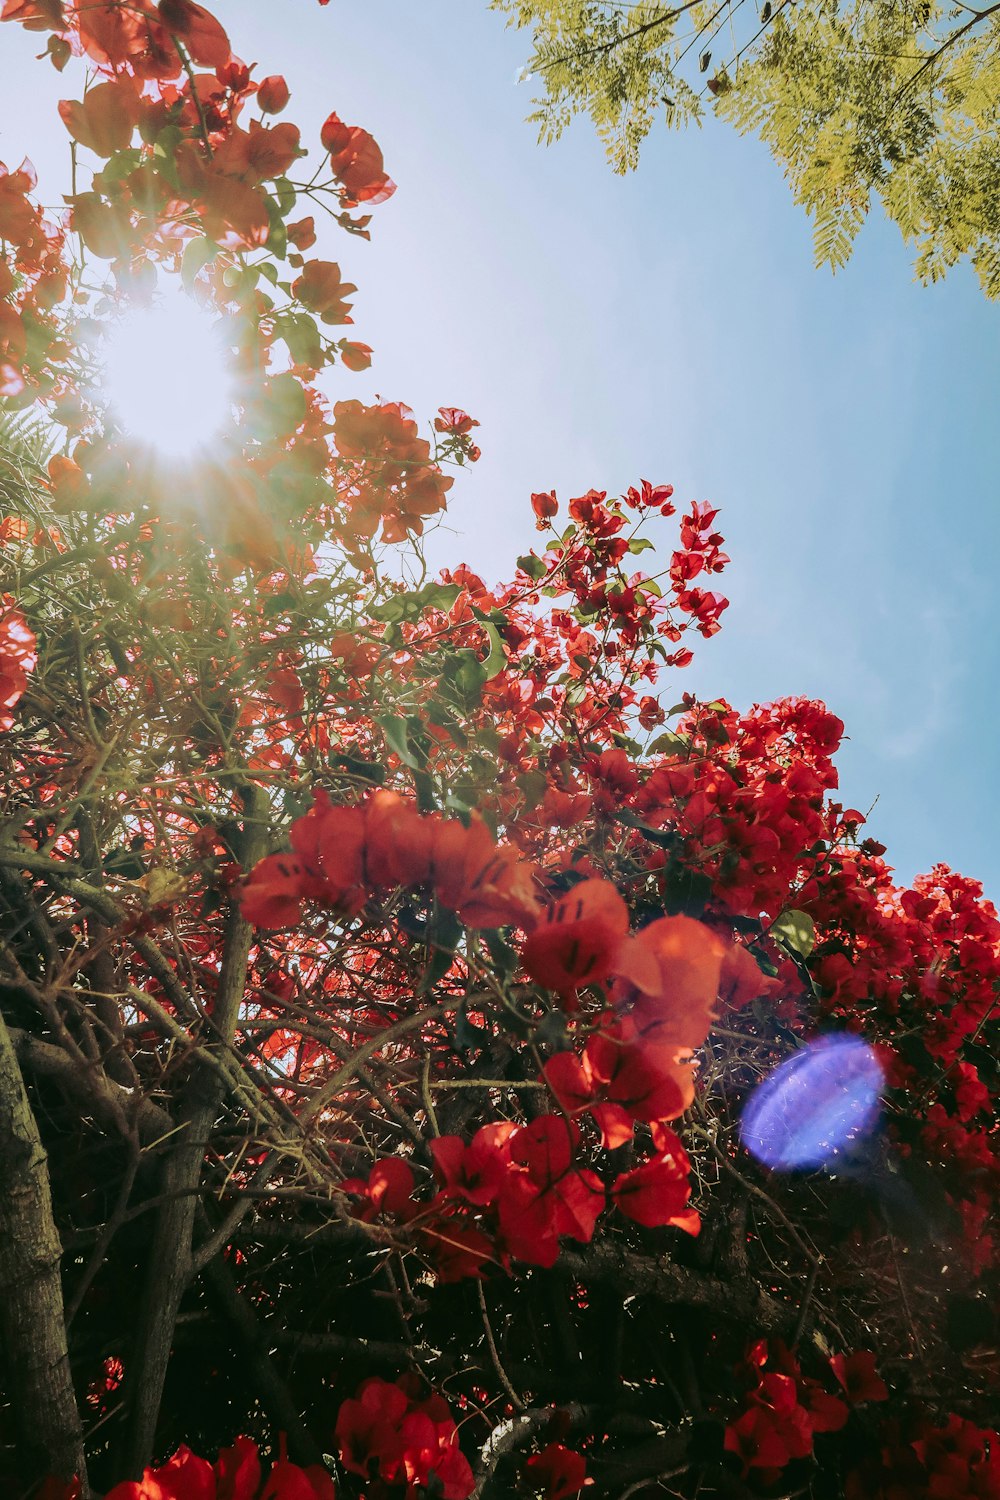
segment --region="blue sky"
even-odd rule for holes
[[[481,421],[482,462],[457,480],[449,523],[428,548],[435,563],[467,560],[494,581],[534,539],[528,494],[555,487],[563,501],[593,486],[615,493],[642,477],[675,484],[678,499],[712,499],[733,561],[719,585],[732,600],[721,635],[699,647],[694,666],[662,685],[669,702],[687,690],[745,705],[793,693],[823,698],[848,726],[840,763],[844,801],[865,810],[878,798],[870,825],[904,881],[941,859],[977,878],[1000,900],[1000,858],[995,811],[998,650],[994,599],[1000,525],[997,498],[1000,309],[985,302],[966,267],[930,290],[914,285],[906,247],[875,211],[847,268],[835,277],[813,268],[809,228],[764,148],[719,126],[650,138],[637,175],[615,178],[587,121],[545,150],[526,123],[532,84],[515,83],[529,46],[477,0],[332,0],[216,0],[238,54],[288,78],[293,118],[318,154],[318,127],[330,110],[373,131],[400,190],[376,212],[372,245],[330,231],[320,245],[358,285],[354,334],[376,349],[374,370],[330,387],[331,395],[402,399],[427,420],[439,405],[462,405]],[[65,190],[68,155],[54,100],[79,94],[78,75],[30,62],[40,40],[9,26],[1,31],[0,157],[11,167],[30,151],[48,203]]]

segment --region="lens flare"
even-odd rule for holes
[[[784,1061],[757,1088],[743,1109],[739,1128],[744,1146],[752,1155],[772,1169],[788,1171],[831,1167],[842,1153],[854,1151],[871,1132],[878,1119],[885,1075],[872,1049],[862,1038],[845,1033],[823,1036]]]
[[[232,420],[233,383],[217,320],[178,288],[158,294],[150,305],[128,310],[117,319],[105,342],[102,387],[111,413],[127,437],[168,459],[192,458],[208,447]]]

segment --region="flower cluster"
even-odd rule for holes
[[[836,1357],[829,1363],[844,1396],[830,1393],[819,1379],[803,1375],[798,1358],[779,1341],[771,1351],[765,1341],[758,1341],[749,1351],[747,1364],[754,1382],[744,1412],[726,1427],[725,1449],[739,1457],[744,1477],[752,1473],[759,1484],[772,1484],[789,1462],[812,1455],[815,1434],[839,1432],[847,1422],[853,1405],[887,1400],[888,1389],[875,1372],[873,1356],[866,1351]]]
[[[880,1454],[848,1473],[845,1489],[846,1500],[893,1500],[904,1495],[907,1500],[1000,1500],[1000,1432],[986,1429],[952,1414],[942,1426],[924,1419],[907,1442],[895,1424],[888,1424]]]
[[[371,537],[381,520],[383,541],[399,541],[408,533],[421,534],[425,520],[445,508],[445,497],[454,480],[444,476],[432,458],[428,441],[420,437],[410,409],[396,402],[369,407],[356,400],[335,403],[333,434],[338,453],[349,465],[339,487],[350,513],[346,528],[350,537]]]
[[[415,1500],[430,1492],[446,1500],[466,1500],[474,1486],[472,1471],[458,1444],[456,1425],[442,1396],[421,1394],[419,1381],[405,1375],[392,1383],[376,1377],[363,1382],[355,1398],[343,1402],[337,1419],[336,1436],[342,1465],[346,1471],[367,1480],[365,1493],[372,1500]]]
[[[120,1482],[108,1493],[104,1500],[336,1500],[335,1485],[328,1473],[318,1466],[301,1467],[280,1456],[265,1473],[255,1442],[239,1436],[233,1446],[220,1452],[214,1466],[182,1445],[164,1465],[146,1469],[141,1480]]]
[[[336,806],[321,789],[308,813],[294,822],[289,833],[293,854],[272,854],[257,864],[243,887],[241,902],[245,918],[258,926],[276,928],[299,922],[304,900],[351,915],[360,912],[372,895],[402,887],[428,887],[442,906],[456,913],[467,926],[486,928],[531,921],[537,909],[531,869],[512,846],[498,846],[484,823],[476,817],[468,824],[436,814],[419,814],[413,803],[391,792],[377,791],[364,803]]]
[[[26,690],[29,675],[37,661],[36,640],[23,615],[14,607],[13,600],[4,595],[0,600],[0,732],[12,728],[14,720],[10,711],[16,706]]]

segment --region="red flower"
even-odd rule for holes
[[[257,102],[263,112],[274,114],[281,112],[288,103],[290,95],[287,83],[282,75],[270,75],[259,82],[257,93]]]
[[[615,887],[605,880],[591,879],[580,883],[549,907],[543,919],[528,936],[522,948],[522,960],[528,973],[541,984],[564,995],[572,994],[579,986],[599,983],[610,974],[629,927],[628,909]]]
[[[750,1469],[779,1470],[787,1464],[791,1456],[787,1445],[780,1433],[773,1412],[763,1407],[753,1404],[734,1422],[727,1427],[724,1442],[725,1450],[733,1453],[741,1460],[743,1478],[747,1477]]]
[[[434,1161],[434,1174],[442,1189],[442,1196],[452,1196],[479,1207],[490,1205],[498,1195],[506,1174],[506,1164],[510,1159],[508,1142],[516,1127],[505,1122],[481,1127],[467,1146],[458,1136],[442,1136],[432,1140],[428,1145]]]
[[[886,1401],[889,1396],[888,1387],[876,1373],[874,1353],[867,1351],[858,1351],[852,1354],[832,1356],[830,1362],[834,1374],[851,1404]]]
[[[471,1470],[457,1443],[457,1430],[445,1400],[435,1395],[424,1401],[415,1400],[412,1381],[405,1376],[393,1384],[374,1376],[362,1384],[356,1398],[343,1402],[337,1417],[336,1432],[341,1460],[346,1470],[364,1478],[401,1486],[400,1500],[415,1500],[422,1488],[434,1487],[444,1500],[465,1500],[475,1486]]]
[[[513,923],[529,926],[536,918],[538,905],[534,890],[534,868],[511,846],[498,847],[482,819],[475,813],[467,827],[457,820],[443,820],[438,826],[432,845],[430,880],[439,901],[446,907],[457,912],[463,923],[475,928],[491,928]]]
[[[287,240],[298,250],[306,250],[316,243],[315,222],[313,215],[286,225]]]
[[[373,350],[368,345],[358,342],[344,342],[340,347],[342,361],[346,367],[356,372],[364,371],[371,366]]]
[[[550,1442],[541,1452],[528,1459],[524,1466],[525,1471],[535,1486],[544,1485],[544,1500],[566,1500],[576,1495],[586,1482],[586,1463],[583,1456],[557,1442]]]
[[[14,720],[9,710],[13,709],[27,689],[28,673],[32,672],[37,662],[36,639],[22,614],[14,606],[8,595],[0,597],[0,732],[12,728]]]
[[[104,1500],[217,1500],[216,1473],[208,1462],[193,1453],[183,1444],[165,1464],[156,1469],[146,1469],[140,1481],[123,1481],[109,1492]]]
[[[414,1208],[411,1195],[414,1185],[413,1171],[406,1161],[396,1157],[382,1159],[374,1165],[367,1180],[356,1178],[345,1179],[341,1184],[342,1190],[356,1195],[365,1201],[355,1212],[355,1216],[363,1222],[371,1222],[384,1212],[402,1219],[409,1217]]]
[[[345,299],[357,290],[356,286],[342,281],[340,268],[336,263],[317,260],[305,262],[301,275],[292,284],[292,294],[306,307],[319,315],[322,322],[329,324],[348,323],[352,321],[349,314],[351,304]]]
[[[330,152],[333,173],[345,187],[348,204],[361,202],[380,203],[389,198],[395,190],[395,185],[385,173],[382,152],[370,134],[360,127],[347,127],[335,113],[331,113],[321,129],[321,141],[325,149]]]
[[[555,492],[535,493],[531,495],[531,505],[536,517],[538,530],[547,530],[547,521],[558,513],[558,503]]]
[[[510,1139],[511,1164],[524,1170],[507,1172],[499,1200],[499,1219],[504,1245],[510,1255],[534,1265],[551,1266],[558,1256],[558,1237],[566,1234],[586,1244],[592,1238],[596,1221],[605,1206],[605,1192],[595,1173],[574,1168],[571,1161],[579,1138],[576,1128],[559,1115],[542,1116],[516,1132]]]
[[[256,1500],[261,1481],[262,1472],[256,1444],[251,1439],[240,1436],[231,1448],[220,1451],[215,1467],[218,1485],[217,1500]]]
[[[690,1197],[690,1162],[678,1138],[670,1131],[663,1127],[658,1145],[663,1155],[618,1176],[611,1188],[611,1198],[620,1211],[627,1217],[647,1227],[673,1225],[696,1235],[700,1230],[700,1219],[697,1212],[687,1207]]]
[[[459,408],[439,408],[439,415],[434,422],[434,427],[437,432],[461,435],[467,434],[473,428],[481,424]]]
[[[259,1500],[336,1500],[336,1490],[332,1479],[326,1470],[314,1464],[304,1469],[283,1458],[273,1465],[260,1493]]]
[[[638,1030],[651,1040],[684,1048],[699,1047],[706,1039],[715,1013],[726,946],[720,937],[700,922],[682,915],[656,920],[638,933],[631,948],[628,967],[618,971],[624,975],[618,990],[620,999],[633,1001],[632,1016]]]
[[[222,67],[230,60],[231,48],[227,35],[218,20],[203,7],[192,0],[160,0],[157,8],[164,26],[172,33],[181,37],[194,62],[212,69]],[[81,13],[81,33],[83,30],[83,21]]]
[[[140,97],[131,82],[124,80],[101,83],[89,89],[82,102],[65,100],[58,102],[59,113],[71,136],[100,156],[107,157],[128,147],[140,115]]]

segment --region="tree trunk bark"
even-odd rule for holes
[[[62,1248],[53,1215],[47,1160],[6,1023],[0,1015],[0,1333],[14,1417],[19,1467],[26,1487],[51,1474],[65,1480],[79,1475],[83,1496],[88,1494],[81,1421],[70,1371],[60,1271]]]

